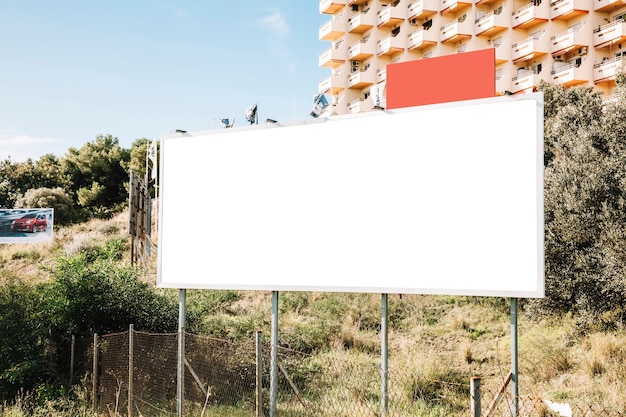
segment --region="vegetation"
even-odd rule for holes
[[[90,415],[80,407],[81,395],[67,386],[58,365],[70,334],[87,335],[125,330],[132,322],[139,331],[173,331],[176,326],[176,294],[155,289],[137,269],[129,267],[124,215],[114,215],[127,201],[126,184],[130,167],[144,175],[147,139],[136,140],[131,150],[122,149],[114,137],[101,136],[79,149],[71,149],[63,159],[48,155],[35,162],[0,162],[0,207],[31,207],[42,205],[54,207],[59,225],[54,243],[42,247],[0,246],[0,385],[0,402],[7,402],[0,412],[9,415]],[[546,298],[521,301],[520,333],[521,387],[532,396],[563,402],[590,404],[609,410],[626,410],[626,386],[622,379],[626,369],[626,281],[626,79],[618,77],[618,100],[607,105],[589,88],[566,89],[543,83],[545,128],[545,244]],[[482,376],[484,392],[495,393],[510,361],[508,304],[506,299],[404,295],[390,297],[390,366],[396,387],[394,401],[407,403],[406,414],[455,415],[466,405],[468,393],[465,385],[472,375]],[[325,405],[339,399],[330,397],[352,381],[365,406],[379,400],[376,363],[380,350],[380,294],[280,293],[280,344],[302,356],[300,360],[288,362],[290,375],[303,392]],[[269,335],[269,293],[233,291],[188,291],[189,331],[237,341],[250,340],[257,329]],[[296,400],[292,415],[303,415]],[[65,414],[54,414],[52,410],[70,410]],[[290,408],[288,400],[281,407]]]

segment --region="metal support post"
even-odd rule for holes
[[[184,389],[184,369],[185,347],[185,319],[186,313],[185,309],[186,303],[186,289],[179,289],[179,314],[178,337],[178,347],[177,370],[177,392],[176,399],[177,413],[179,417],[183,417]]]
[[[518,381],[519,383],[518,374],[519,370],[518,361],[518,324],[517,320],[518,312],[518,298],[511,298],[510,300],[511,342],[511,372],[512,376],[511,381],[511,393],[512,397],[511,410],[511,414],[513,417],[517,417],[519,408],[518,409],[519,390]]]
[[[263,417],[262,384],[262,331],[256,331],[255,343],[256,345],[256,417]]]
[[[388,400],[388,294],[382,294],[381,303],[381,414],[383,417],[386,415],[388,406],[387,404]]]
[[[471,417],[481,417],[481,398],[480,389],[481,381],[480,377],[471,377],[470,382],[471,407]]]
[[[128,363],[128,404],[127,413],[128,417],[132,417],[133,413],[133,391],[134,369],[134,325],[130,323],[129,328],[129,349],[128,356],[129,354]]]
[[[278,344],[278,305],[279,295],[278,291],[273,291],[272,294],[271,328],[271,347],[270,370],[270,417],[274,417],[276,416],[278,373],[277,346]]]

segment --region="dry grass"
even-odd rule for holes
[[[396,376],[402,374],[407,381],[424,381],[438,379],[465,379],[468,385],[470,376],[481,376],[484,393],[496,392],[510,368],[510,324],[506,300],[410,295],[390,295],[389,300],[390,326],[389,330],[390,356],[390,371]],[[557,317],[539,322],[530,321],[521,313],[519,319],[520,394],[574,404],[593,404],[619,410],[626,409],[626,333],[623,328],[609,333],[578,334],[575,319],[570,317]],[[380,349],[380,294],[288,293],[280,293],[280,342],[309,344],[316,347],[311,353],[326,361],[335,360],[337,367],[352,351],[378,364]],[[0,246],[0,281],[11,275],[30,282],[40,282],[49,278],[41,266],[49,265],[57,254],[71,254],[115,236],[126,236],[126,215],[122,214],[110,220],[94,220],[84,224],[56,229],[54,242],[49,244]],[[205,317],[206,331],[219,327],[227,336],[237,337],[259,328],[269,339],[270,329],[271,292],[243,291],[223,309]],[[414,385],[405,395],[426,395],[424,389]],[[444,395],[453,395],[455,390],[435,386],[431,389],[448,389]]]

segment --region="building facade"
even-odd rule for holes
[[[615,75],[622,70],[626,52],[626,0],[514,0],[319,0],[320,13],[328,15],[329,19],[319,30],[319,40],[330,42],[330,47],[319,56],[319,66],[330,69],[330,76],[319,83],[319,91],[332,97],[332,103],[325,115],[363,112],[379,107],[380,91],[384,91],[387,64],[491,48],[495,48],[496,92],[518,94],[534,91],[541,80],[567,86],[586,85],[595,87],[609,99],[615,84]],[[458,77],[464,77],[463,68],[458,68]]]

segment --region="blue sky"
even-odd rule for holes
[[[156,139],[177,129],[195,131],[221,128],[218,118],[235,118],[235,126],[246,125],[244,110],[251,104],[258,103],[259,123],[268,118],[282,121],[307,119],[312,108],[312,98],[320,81],[329,75],[329,70],[318,67],[318,55],[331,45],[318,39],[318,29],[329,17],[318,13],[319,1],[311,0],[221,0],[189,1],[145,0],[69,1],[69,0],[0,1],[0,161],[9,158],[18,163],[50,152],[62,158],[70,147],[78,148],[102,134],[112,134],[127,149],[138,138]]]

